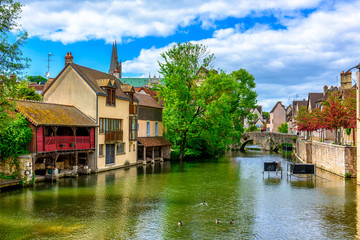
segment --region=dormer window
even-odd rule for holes
[[[115,106],[116,104],[116,95],[115,93],[116,89],[114,88],[107,87],[106,89],[107,95],[106,104],[109,106]]]

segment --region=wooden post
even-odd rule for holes
[[[163,161],[163,157],[164,153],[163,155],[164,147],[162,146],[160,147],[161,151],[160,149],[161,155],[160,156],[160,160]]]
[[[75,155],[75,164],[73,165],[78,166],[78,153],[76,150]]]
[[[52,127],[53,131],[54,131],[55,143],[55,151],[57,151],[57,128],[59,127]]]
[[[143,148],[144,156],[143,155],[143,160],[146,164],[146,147],[144,144]]]
[[[155,160],[155,153],[154,148],[156,147],[152,147],[152,162],[156,161]]]
[[[74,138],[75,149],[77,149],[76,144],[76,132],[77,128],[76,127],[72,127]]]

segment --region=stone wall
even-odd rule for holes
[[[296,152],[296,157],[303,162],[316,164],[316,167],[323,169],[341,176],[345,176],[346,173],[349,173],[352,177],[356,176],[356,147],[349,147],[331,144],[313,141],[312,142],[299,139],[296,144],[297,145]]]
[[[19,164],[13,164],[13,161],[9,160],[8,160],[4,163],[0,163],[0,172],[4,173],[6,175],[11,175],[15,173],[16,171],[18,174],[18,178],[22,180],[25,176],[27,179],[27,181],[30,181],[32,177],[33,172],[32,169],[32,155],[28,154],[30,155],[23,155],[19,156],[16,160]]]

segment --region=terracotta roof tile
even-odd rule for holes
[[[147,94],[139,93],[135,93],[134,95],[136,99],[140,100],[139,101],[138,105],[141,106],[151,107],[156,108],[162,108],[162,106],[151,96]]]
[[[167,140],[163,137],[145,137],[143,138],[138,138],[138,142],[139,142],[145,146],[146,147],[166,146],[171,146],[172,144]]]
[[[117,88],[116,91],[116,96],[123,99],[130,100],[130,99],[121,89],[122,82],[114,76],[106,73],[89,68],[73,63],[71,63],[66,66],[62,71],[55,79],[50,81],[50,79],[49,79],[44,88],[43,93],[49,88],[52,83],[53,82],[57,80],[57,79],[66,68],[72,66],[80,75],[90,86],[97,94],[107,95],[106,91],[105,91],[100,87],[104,85],[104,83],[108,83],[110,82],[115,84]],[[106,82],[106,80],[110,80],[108,81]]]
[[[314,109],[316,106],[316,102],[321,99],[322,99],[323,95],[323,93],[309,93],[308,97],[308,101],[310,101],[311,107],[311,109]]]
[[[270,112],[270,113],[274,112],[278,104],[279,106],[279,103],[281,107],[285,110],[284,104],[283,106],[280,100],[279,102],[277,102],[273,108]]]
[[[63,126],[97,126],[96,123],[79,110],[73,106],[57,104],[53,104],[49,103],[33,101],[17,100],[16,103],[16,110],[24,116],[33,124],[36,126],[40,125]]]

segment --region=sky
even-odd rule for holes
[[[360,0],[333,1],[329,0],[210,0],[206,1],[194,0],[175,1],[169,0],[133,0],[125,1],[103,0],[74,1],[66,0],[59,1],[47,0],[21,0],[23,7],[20,20],[21,28],[29,33],[29,38],[23,49],[24,56],[31,58],[31,67],[25,71],[27,75],[46,75],[48,63],[48,53],[52,54],[50,64],[50,77],[55,77],[64,68],[64,58],[67,52],[72,52],[75,63],[108,73],[113,40],[117,40],[118,56],[123,64],[123,77],[144,77],[158,75],[158,61],[162,61],[160,54],[178,42],[182,43],[189,41],[206,45],[211,53],[215,54],[216,58],[213,63],[214,69],[222,69],[228,73],[243,68],[255,76],[258,103],[268,112],[279,100],[286,106],[294,100],[306,99],[309,92],[322,92],[324,85],[337,87],[340,83],[340,73],[360,63],[360,15],[356,6],[360,6]],[[354,72],[352,77],[354,84],[356,76]]]

